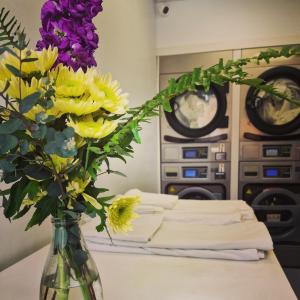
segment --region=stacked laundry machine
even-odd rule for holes
[[[300,143],[300,109],[294,104],[280,100],[254,88],[241,87],[240,135],[239,191],[240,198],[244,200],[254,208],[258,220],[265,222],[273,239],[275,246],[275,252],[282,266],[288,268],[300,268]],[[249,65],[247,70],[252,76],[261,78],[282,92],[295,99],[300,99],[300,57],[294,57],[289,59],[277,59],[267,65]],[[255,56],[261,49],[242,50],[242,57]]]
[[[222,86],[212,85],[210,90],[206,92],[200,87],[194,92],[187,92],[171,100],[172,112],[162,112],[160,120],[161,144],[161,192],[169,194],[176,194],[182,199],[196,199],[201,200],[206,199],[228,199],[230,194],[230,152],[231,94],[229,85]],[[170,78],[177,78],[184,73],[192,71],[196,67],[207,67],[217,63],[220,57],[227,59],[232,59],[232,51],[160,57],[160,89],[164,89],[167,85]]]

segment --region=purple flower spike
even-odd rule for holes
[[[59,51],[59,55],[56,64],[62,63],[67,66],[72,67],[75,71],[81,67],[85,72],[89,66],[96,66],[96,62],[93,55],[98,46],[99,37],[96,32],[96,28],[92,22],[92,20],[98,13],[102,11],[102,0],[47,0],[43,6],[41,12],[42,27],[40,31],[42,39],[37,42],[37,49],[39,50],[50,47],[48,46],[58,47]]]

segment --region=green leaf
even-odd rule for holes
[[[3,160],[0,160],[0,169],[1,169],[5,172],[13,172],[15,169],[15,165],[11,162],[5,159],[1,159]]]
[[[45,137],[47,133],[47,126],[45,125],[39,125],[37,130],[33,131],[32,132],[32,136],[34,139],[43,140]]]
[[[99,147],[95,147],[92,146],[88,147],[88,149],[89,151],[97,154],[101,154],[102,152],[100,148]]]
[[[115,174],[123,177],[127,177],[127,175],[121,172],[117,171],[109,170],[109,173]]]
[[[18,143],[18,140],[15,136],[11,135],[6,135],[0,134],[0,154],[5,154],[10,150],[16,147]]]
[[[168,112],[172,112],[172,107],[171,107],[169,99],[163,99],[162,102],[162,104],[164,111]]]
[[[48,194],[48,195],[54,198],[58,198],[62,193],[59,183],[56,181],[49,183],[47,190]]]
[[[243,84],[256,87],[264,83],[264,80],[260,78],[247,78],[249,79],[244,79],[240,81],[241,83],[242,84]]]
[[[26,140],[21,140],[20,143],[20,153],[23,155],[27,154],[29,150],[29,142]]]
[[[26,58],[21,60],[23,64],[24,63],[28,63],[33,62],[38,60],[38,58]]]
[[[11,218],[20,208],[23,200],[26,195],[30,189],[32,182],[31,182],[26,178],[22,178],[21,180],[12,185],[12,186],[10,190],[10,196],[4,208],[4,214],[7,218]]]
[[[87,253],[84,251],[79,249],[74,251],[73,257],[75,261],[78,266],[82,266],[87,261],[88,257]]]
[[[25,206],[24,208],[13,217],[13,221],[14,220],[18,219],[22,217],[30,210],[31,206]]]
[[[27,230],[33,226],[38,224],[39,226],[49,215],[54,213],[56,208],[57,200],[54,198],[47,196],[46,196],[40,200],[36,205],[36,209],[34,213],[25,230]]]
[[[134,140],[137,142],[135,143],[141,144],[141,139],[138,131],[137,124],[134,122],[132,122],[130,127],[133,134]],[[121,152],[120,154],[122,154]]]
[[[22,75],[19,70],[20,69],[18,69],[11,65],[7,64],[5,65],[8,70],[15,76],[18,77],[22,77]]]
[[[19,109],[21,113],[25,113],[31,110],[33,106],[35,106],[39,100],[41,95],[41,93],[40,92],[36,92],[32,94],[19,101]]]
[[[43,166],[36,164],[30,164],[25,167],[23,171],[27,178],[37,181],[44,181],[53,177],[53,175],[48,169]]]
[[[23,122],[19,119],[11,119],[5,122],[0,124],[0,134],[11,134],[15,132],[23,127]]]

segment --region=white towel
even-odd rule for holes
[[[189,212],[203,214],[233,214],[239,212],[241,215],[242,220],[251,220],[255,219],[255,216],[253,210],[245,201],[241,200],[179,200],[173,210],[176,211],[184,212],[188,213]]]
[[[180,222],[200,224],[215,225],[224,225],[241,222],[242,218],[242,214],[238,211],[226,212],[212,212],[206,213],[194,211],[189,212],[177,210],[169,210],[164,212],[164,221],[175,221]]]
[[[88,247],[92,250],[97,251],[103,251],[146,254],[165,255],[189,257],[225,259],[240,260],[257,260],[264,257],[264,251],[272,250],[273,246],[271,238],[264,224],[256,221],[249,221],[242,223],[237,223],[224,226],[207,225],[168,221],[163,223],[151,240],[146,243],[120,240],[114,240],[112,245],[109,239],[94,239],[87,238]]]
[[[165,209],[173,209],[178,202],[178,196],[174,195],[150,193],[143,192],[137,189],[131,189],[124,194],[127,195],[139,195],[141,198],[141,204],[144,205],[148,205],[161,207]]]
[[[226,250],[240,249],[254,249],[266,251],[273,249],[273,244],[269,233],[266,227],[263,223],[255,221],[250,221],[219,226],[211,225],[176,222],[167,221],[163,223],[159,230],[147,244],[148,247],[163,248],[188,249]]]
[[[157,213],[155,214],[146,214],[140,215],[138,219],[133,220],[133,230],[126,233],[121,234],[110,232],[111,237],[114,242],[119,241],[136,242],[145,243],[149,241],[159,228],[161,226],[163,219],[163,213]],[[110,242],[110,239],[106,231],[101,232],[97,232],[95,229],[96,224],[94,220],[84,226],[83,230],[86,240],[91,242],[100,243],[106,240],[106,241]]]
[[[130,247],[111,245],[94,243],[88,242],[88,247],[90,251],[121,253],[139,254],[150,255],[177,256],[175,257],[187,257],[207,259],[222,259],[226,260],[249,261],[256,261],[260,259],[264,258],[264,253],[255,249],[231,250],[208,250],[170,249],[153,248],[143,247]]]
[[[149,214],[162,213],[164,212],[164,208],[158,206],[144,205],[138,205],[135,210],[136,213],[141,214]]]

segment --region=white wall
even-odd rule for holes
[[[114,78],[119,80],[124,90],[130,93],[131,106],[136,106],[141,104],[146,100],[154,96],[156,89],[155,29],[154,10],[152,1],[146,0],[104,0],[104,12],[94,20],[100,36],[100,48],[95,55],[102,72],[112,72]],[[130,159],[127,166],[117,163],[112,164],[114,169],[122,171],[128,174],[128,179],[112,175],[103,178],[98,181],[98,185],[109,187],[115,193],[123,192],[130,187],[137,187],[150,191],[158,191],[158,146],[156,142],[157,120],[146,127],[142,134],[143,145],[137,145],[135,159]],[[24,228],[27,220],[23,219],[10,225],[1,212],[0,219],[0,270],[29,254],[45,244],[49,239],[51,230],[49,222],[40,228],[36,228],[25,233]],[[10,9],[24,25],[31,39],[33,47],[39,36],[38,29],[40,25],[39,15],[41,6],[44,1],[40,0],[1,0],[0,7],[4,6]]]
[[[299,0],[206,0],[180,0],[169,2],[170,7],[170,11],[167,17],[156,16],[156,26],[157,34],[156,38],[157,52],[160,55],[164,55],[232,49],[236,49],[256,47],[287,44],[295,44],[299,43],[300,37],[300,24],[299,20],[300,6]]]

